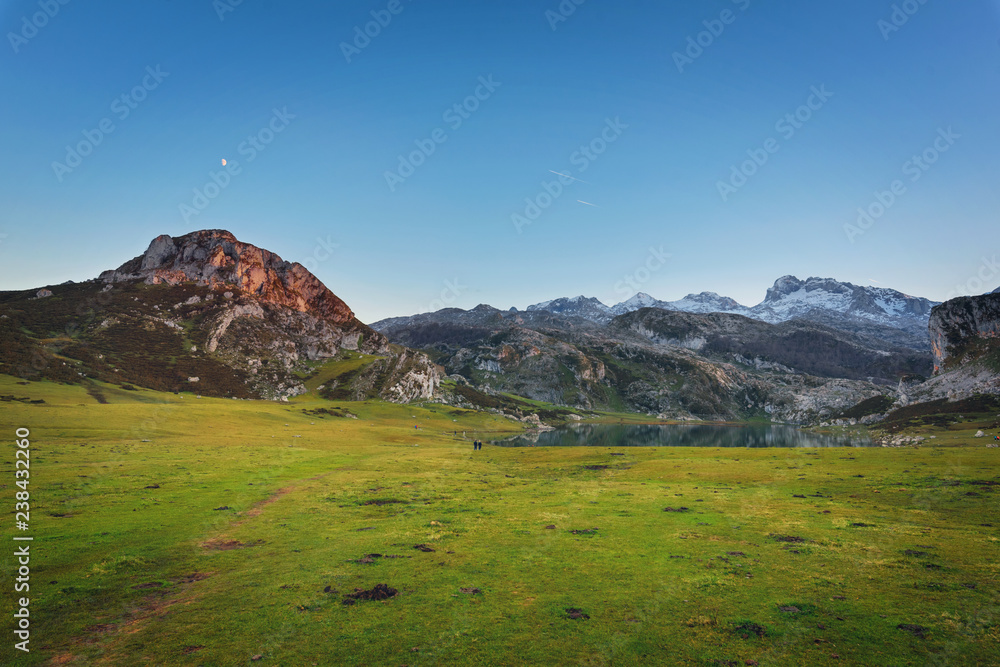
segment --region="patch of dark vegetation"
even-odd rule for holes
[[[187,645],[182,650],[182,654],[187,655],[193,654],[200,650],[204,648],[204,645]]]
[[[161,485],[157,484],[153,484],[145,487],[143,488],[146,489],[159,489]]]
[[[596,534],[599,528],[593,528],[591,529],[575,529],[570,531],[571,534],[578,535],[584,535],[591,536]]]
[[[587,470],[596,471],[606,470],[612,467],[608,465],[584,465],[583,468]]]
[[[929,554],[926,552],[916,550],[907,549],[903,551],[904,555],[912,557],[921,557],[926,556]]]
[[[744,557],[747,555],[743,552],[739,551],[731,551],[726,553],[728,556],[739,557]]]
[[[376,529],[373,527],[365,527],[357,529],[356,528],[355,532],[361,532]]]
[[[802,610],[797,607],[789,605],[790,606],[779,606],[778,609],[780,612],[787,613],[800,613]]]
[[[767,631],[765,627],[757,623],[750,621],[742,621],[733,624],[733,633],[742,638],[747,639],[753,636],[760,638],[767,636]]]
[[[366,590],[360,589],[356,589],[353,593],[347,594],[344,600],[344,604],[354,604],[355,601],[375,601],[386,600],[395,597],[399,594],[398,590],[388,586],[388,585],[380,583],[375,585],[372,589]]]
[[[902,623],[895,626],[900,630],[907,632],[921,639],[924,639],[929,631],[929,628],[915,624],[908,624]]]
[[[231,507],[227,506],[219,506],[221,507],[214,508],[213,512],[214,511],[227,511],[232,509]]]
[[[964,418],[979,415],[995,416],[1000,410],[1000,397],[980,394],[967,399],[951,402],[947,398],[938,400],[905,406],[891,412],[882,424],[890,432],[897,432],[906,428],[925,426],[936,426],[948,428],[956,421],[956,415]]]
[[[477,594],[482,594],[483,592],[481,589],[473,587],[468,587],[464,588],[460,588],[459,591],[464,594],[476,595]]]
[[[882,414],[886,412],[894,405],[895,400],[885,395],[880,395],[862,401],[854,406],[835,415],[831,416],[831,419],[861,419],[868,416]]]
[[[134,589],[139,590],[143,590],[162,587],[164,585],[159,582],[147,582],[149,583],[139,584],[131,587]]]
[[[100,387],[92,383],[88,383],[86,387],[86,392],[100,404],[109,404],[106,396],[103,392]]]
[[[573,607],[569,607],[564,609],[566,615],[569,619],[580,620],[589,620],[590,616],[581,609]]]
[[[435,552],[435,549],[425,544],[416,544],[413,548],[418,550],[422,552]]]
[[[804,543],[806,539],[798,536],[775,534],[773,533],[768,535],[769,538],[773,540],[778,542],[789,543]]]
[[[675,508],[671,507],[667,507],[662,511],[666,512],[670,512],[681,513],[690,511],[690,509],[686,507],[681,507]]]
[[[358,504],[365,506],[375,505],[376,506],[382,506],[392,504],[409,504],[409,501],[399,499],[391,498],[386,499],[373,499],[361,502]]]
[[[869,524],[861,522],[856,522],[849,524],[853,527],[875,527],[875,525],[873,524]]]
[[[327,416],[342,418],[358,418],[348,410],[335,406],[329,408],[307,409],[303,409],[302,411],[305,415],[314,417],[323,418]]]
[[[553,529],[557,529],[555,525],[548,525],[544,527],[546,528],[544,529],[549,529],[549,530]]]

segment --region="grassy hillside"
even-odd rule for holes
[[[321,400],[312,394],[285,403],[212,399],[103,386],[101,404],[83,388],[0,376],[0,427],[8,436],[0,485],[13,511],[13,430],[32,429],[32,653],[17,656],[17,664],[200,665],[555,665],[854,665],[995,664],[998,602],[997,452],[967,431],[949,430],[948,447],[794,450],[531,448],[470,447],[475,434],[515,428],[497,417],[460,409]],[[391,599],[343,604],[347,595],[381,583],[399,591]],[[15,562],[10,548],[4,550],[1,587],[10,592]],[[10,640],[0,644],[0,664],[14,660]],[[0,595],[0,612],[11,618],[13,599]]]

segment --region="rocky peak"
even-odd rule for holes
[[[102,273],[100,279],[108,283],[143,280],[148,284],[176,284],[194,282],[203,285],[234,287],[260,302],[284,307],[311,314],[336,323],[351,322],[355,316],[347,305],[327,288],[301,264],[287,262],[272,252],[238,241],[232,233],[224,230],[202,230],[179,237],[160,235],[152,241],[144,254],[131,260],[115,270]]]
[[[786,296],[799,290],[805,283],[794,276],[790,275],[786,275],[776,280],[773,286],[767,290],[764,303],[780,300],[782,296]]]

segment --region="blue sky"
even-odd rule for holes
[[[902,2],[914,13],[893,15],[893,2],[854,0],[796,6],[759,0],[587,2],[529,1],[280,2],[264,0],[30,1],[0,1],[0,91],[0,289],[19,289],[90,278],[142,252],[154,236],[218,227],[309,267],[365,321],[447,306],[517,306],[582,293],[612,304],[631,296],[630,283],[665,301],[712,290],[753,306],[779,275],[818,276],[888,287],[938,300],[959,291],[1000,286],[998,222],[1000,162],[1000,2]],[[898,196],[863,228],[857,225],[859,207],[878,213],[896,182]],[[355,36],[378,17],[384,22],[367,42]],[[910,162],[925,151],[934,164]],[[732,180],[733,166],[753,175]],[[66,156],[81,144],[85,157]]]

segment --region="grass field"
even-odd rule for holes
[[[0,484],[5,505],[0,606],[6,620],[0,663],[102,665],[1000,665],[998,467],[1000,451],[954,426],[920,448],[829,449],[537,448],[471,448],[477,433],[518,430],[507,419],[450,408],[325,401],[310,395],[285,403],[228,400],[102,387],[103,405],[82,388],[0,377],[0,420],[5,444]],[[14,594],[14,429],[31,429],[31,653],[14,651],[10,620],[19,594]],[[344,604],[347,595],[381,583],[399,591],[393,598]]]

